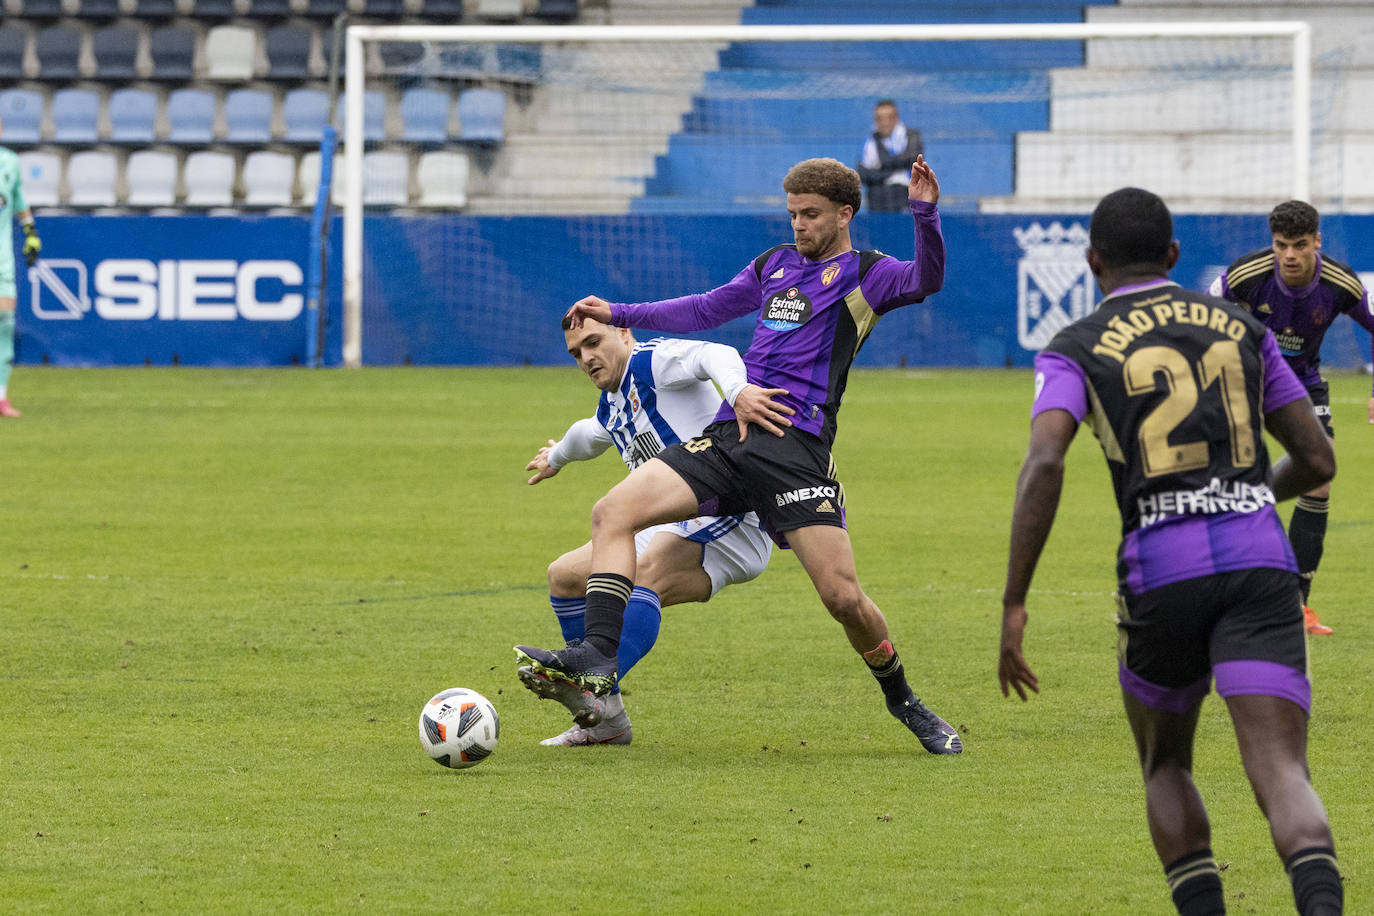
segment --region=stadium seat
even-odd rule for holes
[[[449,135],[448,127],[452,104],[451,95],[446,91],[421,87],[407,90],[403,93],[400,104],[402,128],[401,140],[418,143],[445,143]]]
[[[144,20],[158,20],[171,19],[177,15],[176,0],[135,0],[132,15],[136,18]]]
[[[275,80],[294,80],[307,79],[312,75],[310,66],[311,44],[311,32],[307,27],[295,25],[281,25],[267,30],[265,42],[265,48],[268,65],[267,78]]]
[[[28,35],[27,30],[22,28],[0,25],[0,79],[9,80],[19,80],[24,78],[24,58]]]
[[[300,88],[289,91],[283,100],[282,115],[284,126],[283,140],[293,143],[317,143],[321,140],[324,127],[329,123],[329,104],[328,93],[322,90]]]
[[[293,188],[295,181],[295,160],[291,155],[274,151],[260,150],[250,153],[245,160],[241,177],[244,193],[243,204],[250,207],[287,207],[293,204]]]
[[[458,113],[462,141],[481,143],[496,143],[504,140],[504,121],[506,106],[505,94],[499,90],[481,89],[467,89],[460,94],[458,102]]]
[[[137,60],[141,34],[137,28],[130,26],[115,25],[97,30],[92,37],[92,51],[96,66],[95,77],[102,80],[131,80],[137,77]]]
[[[421,15],[426,18],[440,20],[448,24],[455,23],[462,19],[464,10],[462,0],[421,0]]]
[[[74,15],[79,18],[92,19],[116,19],[120,14],[118,0],[78,0]]]
[[[256,52],[256,31],[247,27],[227,24],[213,27],[207,34],[205,46],[206,77],[213,80],[225,80],[246,81],[253,77]]]
[[[512,21],[520,18],[523,13],[523,5],[522,0],[478,0],[477,9],[477,15],[484,19],[506,21]]]
[[[197,19],[205,20],[230,18],[234,15],[233,0],[192,0],[191,11],[191,16]]]
[[[569,21],[577,18],[579,14],[579,0],[539,0],[533,16],[543,19],[554,21]]]
[[[380,90],[366,90],[363,97],[364,119],[363,135],[365,141],[379,141],[385,138],[386,130],[386,102],[385,93]],[[341,95],[336,102],[334,123],[342,141],[345,130],[345,97]]]
[[[177,159],[173,153],[156,150],[139,150],[129,156],[126,166],[127,204],[136,207],[169,207],[175,205],[176,193]]]
[[[405,206],[408,200],[409,161],[406,153],[394,151],[374,151],[365,153],[363,165],[363,205],[368,206]]]
[[[248,17],[260,19],[273,19],[288,18],[292,13],[289,0],[250,0],[247,12]]]
[[[0,143],[8,145],[26,145],[38,143],[41,139],[41,127],[43,107],[43,95],[36,90],[8,89],[0,92],[0,123],[3,127],[3,134],[0,134]]]
[[[75,207],[113,207],[117,201],[116,180],[117,165],[115,155],[108,152],[91,150],[72,153],[67,162],[68,204]]]
[[[176,90],[169,95],[167,103],[168,140],[173,143],[199,145],[210,143],[214,139],[215,95],[209,91],[189,88]]]
[[[162,80],[188,80],[193,79],[196,41],[196,33],[191,27],[171,25],[159,28],[151,32],[149,38],[149,50],[152,63],[151,78]]]
[[[308,0],[304,15],[311,18],[330,19],[346,10],[346,0]]]
[[[47,19],[59,19],[63,14],[61,0],[22,0],[19,4],[19,16],[28,20]]]
[[[426,48],[424,44],[407,42],[381,42],[378,47],[378,53],[385,72],[392,73],[404,73],[411,72],[425,56]]]
[[[68,144],[88,144],[97,142],[99,138],[99,116],[100,98],[96,91],[81,89],[62,89],[53,94],[50,109],[50,116],[53,126],[53,142]]]
[[[363,0],[362,15],[370,17],[383,18],[397,18],[404,14],[404,6],[401,0]]]
[[[242,89],[228,92],[224,101],[224,116],[226,128],[226,141],[233,143],[267,144],[272,140],[272,119],[274,103],[273,94],[267,90]]]
[[[183,179],[185,190],[185,204],[190,207],[232,207],[235,169],[234,157],[227,153],[198,149],[187,156],[184,164]]]
[[[59,190],[61,167],[61,157],[55,153],[39,151],[29,151],[19,155],[21,178],[26,201],[30,207],[54,207],[60,204]]]
[[[35,34],[34,51],[39,65],[38,78],[44,80],[72,80],[80,77],[80,56],[83,34],[78,27],[70,25],[54,25],[40,30]]]
[[[315,203],[320,179],[320,154],[316,151],[310,151],[302,155],[298,168],[298,184],[301,190],[302,205],[313,207]]]
[[[466,153],[443,150],[436,150],[421,154],[416,170],[417,202],[420,207],[459,209],[467,205],[467,187],[470,165]]]
[[[129,88],[115,90],[110,96],[107,111],[110,124],[110,140],[116,143],[139,144],[151,144],[155,139],[158,99],[154,91]]]

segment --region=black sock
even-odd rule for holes
[[[608,658],[614,658],[617,653],[625,610],[634,584],[626,577],[613,573],[589,574],[586,592],[586,608],[584,640]]]
[[[889,641],[885,640],[879,647],[862,656],[877,680],[889,706],[901,706],[913,693],[906,680],[901,660]]]
[[[1165,867],[1166,880],[1171,891],[1173,903],[1181,916],[1221,916],[1226,913],[1221,879],[1218,866],[1210,848],[1205,848],[1199,851],[1185,855]]]
[[[1334,851],[1331,847],[1309,847],[1294,853],[1284,863],[1292,884],[1296,906],[1301,916],[1340,916],[1343,909],[1343,889]]]
[[[1321,497],[1298,496],[1291,519],[1288,533],[1297,563],[1304,603],[1306,604],[1311,590],[1312,579],[1322,556],[1328,516],[1329,498]]]

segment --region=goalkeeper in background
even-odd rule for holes
[[[1306,202],[1291,200],[1275,206],[1269,215],[1271,245],[1235,260],[1213,284],[1208,292],[1239,304],[1273,332],[1283,357],[1305,387],[1328,437],[1334,438],[1328,382],[1320,375],[1320,349],[1325,334],[1339,314],[1345,313],[1374,336],[1374,317],[1368,293],[1357,274],[1348,266],[1322,254],[1318,211]],[[1308,605],[1312,581],[1322,556],[1327,525],[1330,488],[1329,482],[1298,496],[1287,533],[1297,559],[1307,633],[1321,635],[1333,632]],[[1374,393],[1368,401],[1368,421],[1374,425]]]
[[[10,404],[7,390],[14,357],[15,312],[16,304],[16,272],[12,231],[13,219],[17,218],[24,232],[23,253],[28,265],[32,266],[37,261],[41,248],[41,242],[36,232],[32,214],[23,196],[21,185],[21,169],[18,157],[13,151],[0,146],[0,417],[17,418],[22,414]]]

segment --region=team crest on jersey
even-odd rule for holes
[[[1076,221],[1066,228],[1057,221],[1044,228],[1035,222],[1025,229],[1014,228],[1013,233],[1023,252],[1017,266],[1018,285],[1017,300],[1018,315],[1017,328],[1019,346],[1029,350],[1041,350],[1060,329],[1088,314],[1094,306],[1094,282],[1083,253],[1089,241],[1088,231]]]
[[[637,414],[641,408],[640,401],[637,390],[633,388],[631,388],[629,396],[629,403],[631,415]]]
[[[838,276],[842,269],[840,265],[836,264],[830,264],[822,271],[821,278],[822,285],[827,286]]]
[[[780,331],[788,331],[798,328],[812,316],[813,308],[811,300],[796,287],[791,287],[784,292],[773,295],[765,306],[762,318],[763,324],[770,329]]]

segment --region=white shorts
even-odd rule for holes
[[[718,517],[704,516],[680,522],[649,527],[638,532],[635,539],[637,554],[642,554],[656,534],[663,532],[700,543],[702,547],[701,565],[711,581],[711,596],[726,586],[750,581],[762,573],[768,564],[774,545],[773,540],[761,529],[756,515],[751,512],[741,516]]]

